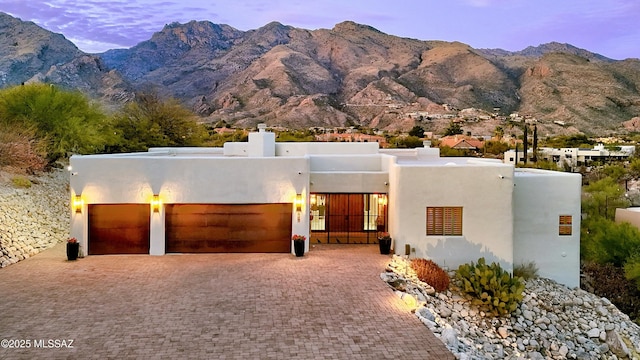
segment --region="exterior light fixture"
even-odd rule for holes
[[[295,200],[294,201],[295,209],[297,213],[297,221],[300,222],[301,218],[301,214],[303,201],[302,194],[296,194]]]
[[[303,201],[302,198],[302,194],[297,194],[295,200],[295,205],[297,213],[302,211],[302,205]]]
[[[84,204],[84,202],[81,196],[82,195],[75,195],[74,199],[73,200],[73,208],[76,214],[77,213],[82,213],[82,209]]]
[[[153,212],[157,213],[160,211],[161,201],[158,194],[154,194],[152,199],[151,201],[151,205]]]

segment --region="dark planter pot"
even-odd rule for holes
[[[296,256],[298,257],[302,257],[304,254],[305,241],[303,240],[294,240],[294,251]]]
[[[391,243],[392,239],[390,238],[379,238],[379,245],[380,253],[384,255],[390,254]]]
[[[79,243],[67,243],[67,249],[66,247],[67,255],[67,259],[70,260],[76,260],[78,256],[79,250]]]

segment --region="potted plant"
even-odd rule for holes
[[[380,253],[385,255],[390,254],[391,245],[392,239],[389,233],[387,232],[383,232],[381,233],[380,233],[378,238],[379,244]]]
[[[292,239],[294,243],[294,251],[296,256],[301,258],[304,254],[305,243],[306,237],[302,235],[294,234],[296,235],[293,235]]]
[[[78,256],[79,250],[79,243],[75,237],[72,237],[67,240],[66,250],[67,252],[67,259],[70,260],[76,260]]]

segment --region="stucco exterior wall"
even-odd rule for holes
[[[625,209],[621,208],[617,208],[615,212],[615,221],[618,223],[627,222],[636,227],[640,229],[640,208],[636,207],[632,208],[627,208]]]
[[[489,262],[496,261],[506,270],[511,271],[513,262],[512,231],[513,220],[512,211],[513,167],[501,164],[483,165],[467,163],[456,165],[434,166],[420,166],[396,164],[390,174],[390,198],[389,207],[390,217],[394,219],[390,224],[396,253],[404,254],[405,244],[409,244],[416,251],[410,256],[430,259],[444,267],[455,269],[460,265],[484,257]],[[426,236],[426,209],[430,206],[463,206],[463,236]]]
[[[580,235],[581,203],[581,175],[568,173],[528,169],[518,169],[515,176],[514,203],[514,264],[521,264],[533,261],[539,269],[539,276],[551,279],[570,287],[579,287]],[[572,235],[559,235],[559,215],[572,215]]]
[[[154,194],[158,194],[163,203],[226,203],[231,204],[276,203],[293,203],[297,194],[302,194],[305,200],[301,214],[308,214],[309,180],[309,167],[308,159],[301,157],[278,158],[274,157],[262,158],[211,157],[170,156],[156,155],[152,156],[145,155],[133,156],[106,155],[90,156],[71,156],[70,163],[73,170],[70,183],[72,196],[81,195],[85,205],[82,214],[73,213],[71,231],[87,249],[87,227],[86,208],[88,204],[133,203],[150,203]],[[158,218],[152,212],[151,227],[151,254],[164,254],[163,211]],[[292,232],[308,236],[309,232],[308,216],[300,216],[300,223],[294,210]]]
[[[83,249],[87,248],[87,208],[89,204],[150,203],[156,193],[164,204],[179,203],[244,204],[293,203],[298,193],[304,199],[300,213],[293,209],[291,233],[309,236],[309,193],[388,193],[388,229],[393,239],[395,252],[403,255],[407,244],[413,249],[411,256],[431,259],[445,268],[455,269],[460,265],[483,257],[489,262],[498,262],[506,271],[512,271],[514,265],[534,261],[538,266],[540,275],[570,286],[579,286],[580,191],[581,175],[529,169],[515,169],[512,165],[486,159],[440,158],[436,148],[379,150],[377,143],[276,143],[272,133],[260,132],[250,136],[251,143],[226,143],[223,148],[158,148],[146,153],[80,156],[71,157],[71,196],[80,195],[84,202],[82,213],[71,213],[71,235],[78,238]],[[462,207],[462,236],[426,236],[426,211],[427,207]],[[160,255],[165,253],[164,209],[157,213],[151,212],[150,254]],[[558,236],[559,215],[572,215],[572,235]]]

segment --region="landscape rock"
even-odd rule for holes
[[[69,235],[70,220],[69,211],[69,195],[68,191],[69,175],[67,171],[58,169],[36,176],[29,176],[33,186],[26,188],[17,188],[12,184],[11,179],[16,176],[25,176],[0,171],[0,268],[6,267],[33,256],[42,251],[66,240]]]
[[[416,315],[448,348],[459,359],[487,360],[492,359],[543,359],[547,360],[580,359],[606,360],[623,359],[640,360],[640,349],[631,349],[626,344],[640,348],[640,326],[632,322],[627,315],[621,312],[608,300],[577,288],[570,289],[549,279],[539,278],[525,281],[523,301],[510,317],[495,317],[472,305],[470,296],[463,294],[453,281],[448,290],[427,297],[423,305],[414,311]],[[419,281],[411,269],[406,269],[405,258],[393,255],[389,268],[394,270],[396,278],[405,280],[406,287],[412,291],[427,285]]]

